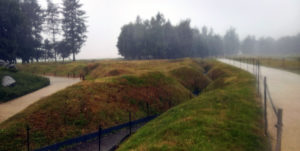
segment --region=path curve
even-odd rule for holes
[[[0,104],[0,123],[11,117],[17,113],[23,110],[29,106],[30,105],[44,97],[48,96],[52,94],[69,86],[79,82],[81,80],[78,78],[70,78],[60,77],[46,76],[50,81],[50,85],[38,90],[33,92],[17,98],[7,102],[3,103]]]
[[[275,105],[279,108],[283,108],[283,124],[282,147],[282,151],[300,151],[300,75],[286,71],[269,67],[261,66],[261,72],[262,76],[266,76],[267,78],[269,90],[273,99]],[[217,59],[220,61],[234,66],[239,67],[252,73],[253,73],[253,66],[248,64],[226,59]],[[275,121],[273,116],[272,110],[268,110],[268,120],[270,132],[274,138],[274,129],[271,131],[274,126]],[[260,82],[261,84],[261,91],[263,87],[262,84],[264,82]]]

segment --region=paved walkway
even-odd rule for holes
[[[275,105],[276,106],[283,109],[283,126],[282,147],[282,151],[300,151],[300,75],[286,71],[278,69],[267,67],[261,66],[261,72],[262,76],[266,76],[267,78],[269,89]],[[224,59],[217,59],[221,62],[236,66],[253,73],[253,66],[248,64],[230,60]],[[271,135],[274,139],[275,131],[274,125],[275,123],[275,118],[274,114],[272,110],[268,110],[268,119],[269,127]],[[262,82],[260,82],[262,89]]]
[[[48,96],[56,92],[76,83],[80,81],[80,79],[78,78],[70,78],[58,77],[46,76],[48,77],[50,81],[50,85],[48,86],[28,94],[12,100],[7,102],[3,103],[0,104],[0,123],[11,117],[17,113],[23,110],[29,106],[30,105],[44,97]]]

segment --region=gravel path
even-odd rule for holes
[[[283,108],[283,125],[282,146],[282,151],[300,151],[300,75],[286,71],[280,70],[278,69],[261,66],[261,72],[262,76],[266,76],[267,78],[269,89],[275,105],[279,108]],[[252,65],[249,65],[235,61],[224,59],[217,59],[221,62],[236,66],[248,71],[252,73],[253,69]],[[268,110],[268,120],[271,137],[272,135],[274,139],[275,132],[274,129],[275,120],[273,110]],[[262,89],[262,81],[261,84],[261,91]]]
[[[17,113],[23,110],[29,106],[30,105],[44,97],[48,96],[56,92],[76,83],[80,81],[80,79],[78,78],[70,78],[58,77],[46,76],[50,81],[50,85],[48,86],[28,94],[12,100],[7,102],[3,103],[0,104],[0,123],[11,117]]]

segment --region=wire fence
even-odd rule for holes
[[[282,108],[277,107],[272,97],[267,81],[267,77],[263,77],[261,70],[260,62],[258,59],[252,58],[228,58],[232,60],[233,60],[233,64],[237,66],[254,74],[256,78],[257,94],[259,97],[263,99],[263,106],[264,128],[264,132],[266,136],[268,136],[269,139],[271,143],[271,150],[274,151],[281,151],[282,131],[283,123],[282,119],[282,115],[283,111]],[[252,70],[251,68],[252,65]]]

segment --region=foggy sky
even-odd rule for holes
[[[159,12],[164,14],[165,18],[170,20],[173,24],[177,24],[181,20],[189,18],[191,20],[192,27],[196,27],[200,28],[205,25],[214,29],[215,33],[222,34],[222,36],[229,27],[235,27],[241,39],[248,35],[254,35],[257,37],[266,36],[270,36],[274,38],[278,38],[282,36],[293,35],[300,33],[300,0],[80,0],[83,5],[83,9],[86,11],[88,18],[88,26],[87,41],[77,56],[78,59],[111,58],[120,57],[116,46],[118,36],[123,25],[136,20],[137,15],[144,19],[148,19]],[[45,7],[47,0],[37,0]],[[54,0],[54,2],[62,3],[61,0]]]

